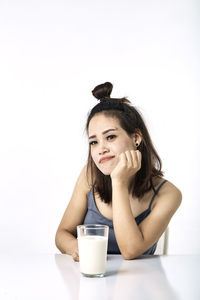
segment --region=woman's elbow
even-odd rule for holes
[[[121,251],[121,252],[123,259],[128,260],[132,260],[137,258],[141,255],[141,251]]]
[[[58,249],[58,230],[55,235],[55,244]]]
[[[56,234],[55,235],[55,244],[58,249],[62,252],[61,250],[60,243],[60,230],[57,230]]]

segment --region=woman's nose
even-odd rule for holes
[[[104,142],[101,142],[99,145],[99,154],[101,155],[106,153],[110,151],[109,150],[107,146]]]

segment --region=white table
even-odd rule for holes
[[[112,299],[116,300],[120,299],[127,300],[132,299],[141,300],[145,299],[152,300],[168,300],[181,299],[191,300],[200,299],[200,282],[199,278],[200,260],[200,256],[150,256],[130,261],[124,261],[120,255],[109,255],[107,263],[107,272],[105,278],[84,278],[79,272],[79,263],[75,263],[70,256],[61,254],[27,254],[21,255],[17,254],[13,255],[0,254],[0,300],[32,300],[46,299],[67,300],[97,300]]]

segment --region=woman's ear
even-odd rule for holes
[[[142,135],[140,131],[141,130],[136,130],[135,133],[134,132],[132,136],[133,142],[133,143],[136,148],[137,149],[142,141]]]

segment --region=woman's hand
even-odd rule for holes
[[[72,259],[73,257],[74,261],[78,262],[79,260],[79,255],[78,250],[75,250],[72,254]]]
[[[112,182],[114,181],[121,182],[124,184],[128,184],[126,185],[128,186],[130,179],[140,170],[141,166],[141,152],[137,150],[136,151],[132,150],[128,150],[124,152],[122,152],[119,156],[119,161],[117,165],[112,172],[110,176],[111,176]]]

